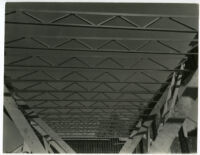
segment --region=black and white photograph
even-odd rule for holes
[[[197,154],[198,148],[198,46],[199,12],[199,3],[174,3],[160,2],[148,3],[115,1],[97,2],[66,1],[60,2],[53,1],[49,2],[13,2],[7,1],[5,5],[5,12],[0,12],[4,19],[4,34],[0,34],[3,40],[1,56],[4,60],[2,70],[2,103],[2,153],[39,153],[44,154],[54,153],[75,154],[79,153],[108,154],[156,154],[193,153]]]

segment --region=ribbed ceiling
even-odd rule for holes
[[[6,7],[5,64],[5,82],[13,87],[14,97],[19,105],[27,104],[32,109],[56,131],[60,135],[65,138],[74,137],[96,138],[101,137],[128,137],[130,133],[134,128],[139,119],[147,117],[151,109],[150,103],[156,103],[154,96],[164,93],[160,89],[168,84],[173,72],[180,72],[180,63],[186,60],[192,47],[190,44],[192,41],[197,43],[194,37],[197,33],[198,21],[196,5],[160,4],[98,4],[64,3],[48,4],[26,3],[22,4],[14,3],[8,3]]]

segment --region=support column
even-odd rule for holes
[[[31,109],[24,110],[26,113],[28,110],[29,115],[26,117],[30,118],[27,121],[23,114],[21,110],[19,110],[17,105],[16,104],[14,99],[9,95],[9,91],[5,85],[5,89],[4,92],[10,96],[5,96],[4,99],[5,102],[4,105],[8,113],[19,130],[20,133],[24,139],[24,144],[27,144],[24,146],[28,146],[25,148],[29,148],[31,153],[53,153],[52,149],[51,149],[50,145],[56,149],[59,153],[75,153],[75,151],[66,143],[43,121],[38,117],[36,115]],[[39,139],[35,132],[33,128],[40,134],[43,139]],[[48,140],[44,137],[48,136],[49,140]],[[43,141],[43,142],[45,146],[42,145],[41,141]],[[25,102],[24,105],[26,105]]]
[[[179,142],[180,140],[181,149],[182,153],[190,153],[188,143],[188,141],[184,134],[183,127],[182,127],[179,132]]]
[[[148,153],[170,153],[170,148],[173,141],[175,137],[177,137],[178,134],[180,129],[182,126],[184,120],[182,119],[179,120],[181,121],[177,120],[179,121],[170,122],[166,122],[166,123],[162,129],[160,129],[159,133],[156,139],[152,144],[150,148]]]
[[[197,126],[197,102],[197,97],[193,99],[190,95],[190,93],[186,93],[189,87],[190,88],[197,88],[198,85],[197,82],[198,75],[196,71],[193,75],[190,80],[185,86],[181,86],[179,94],[179,99],[173,110],[174,111],[171,116],[174,118],[182,118],[183,122],[179,122],[171,123],[168,122],[159,130],[158,135],[154,142],[153,142],[151,147],[149,153],[171,153],[170,150],[171,145],[175,137],[179,136],[181,144],[182,151],[185,153],[189,153],[189,149],[187,143],[186,136],[188,131],[195,129]],[[191,95],[193,95],[196,93],[194,92],[195,93]]]
[[[137,131],[133,130],[131,134],[132,137],[129,138],[123,146],[121,150],[120,149],[120,153],[132,153],[135,149],[141,140],[145,133],[146,135],[147,131],[147,127],[151,126],[151,125],[154,120],[151,120],[147,121],[143,123],[141,128],[138,130]],[[175,79],[172,79],[171,84],[165,91],[159,100],[154,107],[149,116],[160,115],[160,109],[162,108],[166,101],[166,99],[171,88],[171,85],[173,85],[173,80]],[[146,128],[142,127],[145,126]]]
[[[39,139],[32,128],[29,123],[26,119],[21,111],[20,111],[15,103],[15,100],[10,96],[4,96],[4,105],[7,111],[18,129],[24,140],[26,144],[27,144],[30,149],[32,153],[47,153],[40,141]],[[7,88],[4,89],[6,89],[5,92],[8,92]]]

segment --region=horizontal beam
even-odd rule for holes
[[[70,132],[68,133],[74,132],[72,133],[77,132],[98,132],[102,133],[100,132],[106,132],[101,130],[103,129],[103,128],[107,130],[111,130],[110,131],[106,131],[108,133],[112,133],[112,130],[116,130],[116,128],[118,128],[117,131],[120,133],[124,133],[129,134],[129,128],[122,128],[121,126],[121,128],[118,126],[113,127],[109,126],[104,126],[100,127],[98,126],[91,128],[93,127],[84,127],[80,128],[76,127],[71,128],[67,127],[63,128],[55,128],[51,126],[52,129],[57,133],[66,133]],[[124,130],[122,131],[119,130]]]
[[[76,130],[78,131],[73,130],[71,131],[65,131],[67,132],[63,131],[65,132],[59,131],[61,132],[57,131],[56,132],[56,133],[61,134],[67,134],[65,135],[70,134],[84,134],[82,135],[87,134],[102,134],[100,133],[105,134],[111,134],[116,131],[110,132],[103,132],[105,131],[100,132],[97,130],[90,130],[86,131],[85,129],[85,131],[81,130],[83,131],[79,130],[81,131]],[[114,137],[118,138],[117,137],[124,135],[128,136],[129,132],[120,132]],[[106,136],[105,137],[106,139]]]
[[[69,141],[84,141],[87,140],[89,141],[92,140],[90,141],[95,140],[102,141],[100,140],[105,141],[110,141],[110,139],[108,138],[64,138],[64,140]]]
[[[70,99],[72,100],[66,99],[14,99],[17,101],[24,101],[28,102],[35,101],[84,101],[99,102],[118,102],[116,103],[121,102],[131,102],[129,103],[133,102],[148,103],[148,102],[155,103],[158,101],[146,100],[133,100],[127,99],[123,100],[119,99],[121,100],[109,99],[104,99],[100,100],[96,99]]]
[[[82,121],[70,120],[72,121],[68,120],[65,120],[67,121],[45,121],[48,125],[52,125],[56,127],[60,127],[68,125],[70,126],[72,125],[76,125],[81,127],[82,125],[86,125],[90,126],[91,124],[91,126],[95,125],[99,125],[101,124],[102,126],[106,125],[104,126],[110,125],[110,121],[112,120],[108,121],[98,121],[100,122],[93,120],[95,121],[85,121],[84,123],[84,120]],[[121,122],[117,120],[113,122],[117,125],[123,123]],[[126,120],[124,123],[128,125],[129,127],[130,123],[128,123],[127,123]],[[132,124],[134,123],[131,123],[131,125]]]
[[[54,116],[58,114],[59,113],[50,113],[48,114],[37,114],[41,116],[40,117],[48,119],[53,119],[55,118],[55,120],[61,119],[61,121],[65,119],[69,119],[67,120],[73,119],[77,119],[79,115],[80,117],[81,115],[82,119],[88,119],[92,117],[98,119],[98,121],[111,120],[112,120],[112,117],[111,119],[109,113],[105,114],[107,113],[103,113],[99,114],[98,113],[94,114],[96,113],[90,114],[84,114],[78,113],[72,114],[68,113],[70,114],[64,114],[64,112],[61,116],[61,117],[52,117]],[[132,118],[132,120],[135,119],[133,118],[138,119],[139,116],[144,116],[144,117],[147,115],[126,115],[123,113],[119,113],[121,116],[119,118],[120,121],[131,121]],[[93,120],[92,118],[91,120]]]
[[[68,135],[60,133],[59,136],[63,138],[61,139],[65,139],[63,140],[71,138],[69,139],[82,139],[80,138],[90,139],[97,138],[95,139],[99,138],[108,139],[114,138],[118,138],[119,137],[111,136],[105,136],[107,137],[103,136],[97,136],[93,134],[94,135],[89,134],[85,134],[79,135],[81,134],[76,135],[70,134],[72,135]]]
[[[107,52],[96,52],[95,55],[94,55],[89,52],[85,52],[79,51],[80,52],[72,51],[67,51],[68,58],[69,57],[75,57],[79,59],[86,58],[104,59],[108,58],[119,59],[124,59],[124,61],[130,61],[131,64],[136,58],[137,60],[140,58],[147,59],[150,57],[151,59],[170,60],[175,60],[175,61],[179,60],[186,59],[186,56],[184,55],[179,55],[153,54],[132,53],[128,53],[124,54],[125,53]],[[11,48],[5,50],[6,55],[6,59],[8,58],[19,57],[23,57],[27,56],[27,57],[31,56],[36,57],[46,57],[47,52],[42,52],[45,50],[34,50],[28,49],[30,50],[22,49],[17,49]],[[49,56],[54,58],[56,57],[64,59],[66,52],[60,52],[52,50],[53,51],[48,52],[47,50]],[[189,42],[188,43],[189,45]]]
[[[102,123],[106,122],[110,122],[111,120],[111,119],[99,117],[93,117],[89,116],[91,117],[83,117],[85,118],[81,117],[83,118],[78,117],[74,117],[73,120],[74,121],[78,120],[79,121],[81,122],[86,121],[94,121]],[[42,120],[45,120],[45,122],[69,122],[70,120],[64,117],[65,118],[61,117],[49,117],[51,118],[43,117],[41,115]],[[130,123],[133,124],[133,120],[137,120],[140,118],[134,118],[136,119],[132,118],[127,120],[128,119],[122,119],[121,117],[120,121],[123,121],[126,125],[126,123]],[[112,122],[119,122],[119,120],[112,120]]]
[[[114,123],[121,123],[123,122],[128,124],[128,126],[130,122],[132,124],[134,123],[130,121],[132,120],[125,120],[123,119],[117,120],[109,118],[110,119],[104,118],[95,117],[91,118],[91,116],[89,120],[89,118],[73,117],[75,118],[73,120],[67,119],[64,117],[54,117],[48,118],[42,117],[42,120],[46,120],[44,121],[48,124],[49,123],[62,123],[60,124],[65,123],[77,123],[79,122],[80,124],[84,122],[91,123],[103,123],[101,124],[106,123],[104,124],[109,123],[110,123],[111,120]],[[135,117],[135,118],[132,119],[133,122],[133,120],[137,120],[139,119]]]
[[[86,129],[96,129],[111,128],[109,129],[118,128],[119,130],[123,129],[121,130],[127,129],[127,132],[131,127],[132,126],[134,125],[130,124],[125,124],[127,125],[123,127],[122,124],[117,124],[112,126],[110,123],[104,124],[100,125],[102,124],[92,124],[80,125],[80,126],[77,124],[75,125],[71,123],[71,125],[69,122],[69,125],[62,125],[58,126],[50,124],[48,124],[51,128],[57,130],[61,131],[65,131],[69,129],[69,130],[77,129],[79,130],[84,129],[88,130]]]
[[[73,67],[57,66],[39,66],[33,65],[35,66],[16,65],[5,65],[5,69],[7,70],[11,70],[15,69],[20,70],[45,70],[43,69],[48,70],[54,70],[58,71],[62,70],[71,69],[88,70],[101,70],[105,71],[109,70],[124,71],[145,71],[162,72],[190,72],[190,70],[184,69],[186,70],[174,69],[163,69],[155,68],[150,69],[146,68],[147,69],[143,68],[113,68],[105,67],[107,68],[91,67]]]
[[[119,12],[121,13],[113,12],[105,12],[107,11],[102,12],[94,11],[96,12],[90,11],[72,11],[58,10],[54,11],[56,10],[37,10],[37,12],[44,13],[54,13],[71,14],[76,14],[93,15],[98,15],[102,16],[100,15],[115,16],[120,16],[137,17],[164,17],[164,18],[168,17],[172,17],[189,18],[198,18],[198,15],[193,14],[193,15],[179,14],[175,15],[177,14],[172,14],[166,15],[168,14],[163,14],[147,13],[149,14],[141,13],[125,13]],[[36,10],[30,9],[14,9],[14,11],[12,10],[12,13],[20,12],[25,11],[29,11],[33,12]],[[11,10],[10,12],[9,9],[6,14],[6,15],[10,15]]]
[[[47,115],[39,115],[40,117],[44,119],[45,117],[45,121],[47,119],[59,120],[60,118],[60,121],[65,120],[63,119],[68,120],[72,120],[77,119],[78,116],[82,117],[82,119],[87,119],[91,120],[102,121],[107,120],[114,123],[113,119],[109,118],[111,117],[108,113],[107,115],[102,113],[103,114],[77,114],[79,113],[75,114],[64,114],[60,116],[62,117],[51,117],[57,114],[55,113],[51,113]],[[121,121],[127,121],[131,122],[131,120],[133,121],[135,120],[136,122],[138,118],[142,116],[142,117],[146,117],[147,116],[139,115],[123,115],[123,113],[119,114],[122,115],[116,120]],[[90,119],[92,117],[95,119]]]
[[[162,92],[156,91],[122,91],[124,90],[120,91],[94,91],[96,90],[92,91],[87,90],[83,91],[79,90],[75,91],[69,90],[47,90],[37,89],[39,90],[33,89],[35,90],[27,89],[14,89],[14,92],[25,93],[25,94],[28,93],[44,93],[48,92],[53,93],[86,93],[84,94],[91,93],[102,93],[117,94],[117,93],[124,94],[162,94]]]
[[[196,33],[180,33],[168,32],[164,32],[156,31],[158,32],[152,31],[144,31],[136,30],[132,31],[124,29],[123,31],[120,29],[100,29],[81,27],[67,27],[61,26],[59,27],[59,31],[57,31],[58,27],[54,26],[50,26],[38,25],[37,26],[31,25],[24,25],[18,24],[20,25],[12,24],[7,24],[6,27],[6,40],[10,40],[10,39],[15,38],[19,36],[32,36],[36,35],[45,36],[58,36],[61,34],[58,32],[62,32],[62,36],[78,37],[82,36],[83,37],[111,37],[132,38],[144,38],[144,35],[146,39],[155,38],[159,38],[172,39],[170,38],[177,39],[188,38],[193,39],[195,34]],[[16,29],[20,31],[15,31]],[[22,32],[24,33],[22,35],[21,31]],[[74,33],[74,32],[78,32],[79,33]],[[8,37],[12,38],[8,39]],[[30,31],[33,30],[34,28],[34,31]]]
[[[97,132],[101,133],[103,132],[112,133],[113,131],[117,131],[119,133],[124,133],[129,134],[129,129],[127,128],[118,128],[118,126],[115,127],[114,125],[112,128],[112,125],[107,127],[101,126],[103,127],[89,128],[67,128],[67,127],[62,129],[54,128],[53,129],[57,134],[57,132],[62,133],[69,133],[84,132],[95,132],[99,133]]]
[[[108,115],[108,119],[109,118],[112,112],[67,112],[66,113],[64,112],[46,112],[44,113],[43,111],[41,112],[36,113],[41,116],[47,116],[47,117],[51,115],[67,116],[73,116],[80,115],[81,117],[88,116],[94,116],[103,115],[103,117],[107,117]],[[121,112],[117,111],[115,111],[112,113],[115,113],[119,115],[122,115],[119,118],[123,117],[122,116],[124,117],[126,117],[124,118],[133,116],[137,117],[141,116],[142,117],[149,116],[146,114],[142,114],[134,112],[129,112],[125,111],[127,112],[123,111]]]
[[[46,48],[26,47],[9,46],[5,46],[5,49],[17,49],[28,50],[32,50],[34,51],[39,50],[43,52],[66,52],[64,53],[69,52],[81,52],[96,53],[94,52],[99,53],[115,53],[132,54],[148,54],[148,55],[150,54],[155,55],[153,54],[158,55],[158,54],[161,55],[196,55],[197,57],[198,53],[187,53],[192,50],[191,49],[184,53],[171,52],[157,51],[158,52],[152,51],[145,51],[129,50],[107,50],[99,49],[101,50],[91,49],[69,49],[53,48]],[[15,52],[19,52],[18,50]],[[195,46],[196,47],[199,45]]]
[[[144,28],[124,26],[116,26],[100,25],[102,26],[95,25],[91,25],[75,24],[67,24],[51,23],[30,23],[26,22],[10,21],[5,21],[5,24],[16,25],[23,25],[42,26],[60,27],[66,27],[64,28],[71,27],[77,27],[95,29],[112,29],[116,30],[117,29],[122,30],[126,30],[135,31],[133,30],[140,31],[146,31],[161,32],[165,32],[182,33],[198,33],[198,31],[197,30],[187,29],[189,30],[172,29],[153,28]]]
[[[102,109],[103,111],[103,109],[107,110],[105,109],[120,110],[118,109],[124,110],[124,109],[129,111],[134,110],[150,110],[153,108],[143,107],[141,105],[131,106],[112,106],[114,107],[110,106],[111,107],[107,106],[91,106],[93,107],[85,106],[53,106],[51,107],[47,106],[49,107],[39,106],[38,105],[34,107],[33,105],[31,108],[32,109],[48,109],[46,108],[51,109],[59,109],[57,110],[62,109],[86,109],[90,110],[91,108],[91,110],[96,109]]]
[[[193,42],[198,42],[199,39],[197,37],[196,39],[180,38],[178,39],[174,38],[168,39],[170,38],[150,38],[148,39],[144,37],[145,38],[130,38],[114,37],[115,38],[111,37],[85,37],[81,36],[77,37],[73,37],[58,35],[60,36],[56,36],[56,38],[56,39],[60,39],[73,40],[71,39],[78,40],[103,40],[107,41],[108,40],[125,41],[175,41],[180,42],[184,41]],[[51,39],[55,38],[54,36],[48,36],[34,35],[32,36],[26,36],[21,38],[26,39],[31,39],[31,37],[36,38],[34,37],[41,38]],[[4,42],[7,44],[11,43],[12,42],[17,41],[18,39],[16,40],[11,40]]]
[[[114,132],[117,133],[115,137],[117,137],[115,138],[119,137],[123,135],[124,136],[128,136],[129,134],[128,129],[127,132],[122,132],[120,131],[118,132],[113,129],[113,131],[108,131],[92,130],[90,129],[86,130],[88,129],[82,130],[74,130],[76,129],[69,130],[65,130],[61,131],[57,130],[54,129],[57,134],[67,134],[65,135],[74,134],[92,134],[92,133],[98,136],[102,134],[103,135],[108,134],[106,135],[111,134],[111,136]],[[110,130],[112,130],[111,128]]]
[[[100,127],[102,128],[107,127],[114,128],[118,127],[120,129],[128,128],[127,129],[131,126],[122,127],[122,125],[120,124],[113,124],[115,125],[109,124],[102,124],[104,125],[96,124],[92,123],[94,124],[85,124],[83,125],[79,124],[81,125],[77,124],[75,125],[72,123],[67,124],[69,125],[60,125],[60,127],[57,123],[55,126],[52,122],[51,124],[48,123],[49,126],[53,129],[60,130],[58,131],[63,131],[69,129],[87,129],[85,130],[90,129],[98,129]]]
[[[117,130],[119,131],[119,130],[123,130],[125,131],[120,131],[121,134],[122,133],[130,133],[128,132],[129,128],[127,126],[127,128],[120,127],[119,125],[117,126],[113,126],[115,127],[110,126],[106,126],[98,127],[100,126],[89,127],[85,126],[87,127],[71,127],[65,126],[62,128],[58,128],[51,126],[50,127],[56,132],[66,132],[71,131],[69,132],[80,131],[82,132],[87,131],[98,131],[98,133],[101,129],[105,128],[103,129],[108,129],[110,130],[118,128]],[[126,129],[126,132],[125,130]]]
[[[139,112],[133,111],[129,112],[125,111],[121,111],[121,112],[116,110],[111,112],[83,112],[84,111],[76,112],[70,112],[66,111],[66,112],[61,111],[49,112],[45,110],[40,110],[42,111],[37,112],[37,114],[43,117],[51,117],[51,115],[58,115],[59,113],[59,116],[66,116],[66,118],[70,116],[76,117],[75,116],[79,115],[83,117],[91,116],[95,117],[96,116],[100,116],[104,118],[110,118],[110,115],[121,115],[120,119],[121,117],[122,119],[124,115],[124,118],[135,116],[136,117],[142,116],[143,117],[148,116],[145,114],[140,114]]]
[[[123,109],[121,110],[126,110],[130,111],[135,109],[144,110],[150,110],[153,108],[148,107],[148,104],[134,104],[123,106],[125,105],[118,105],[112,106],[108,104],[102,103],[102,105],[100,106],[93,106],[95,105],[87,106],[82,105],[80,106],[74,106],[73,104],[64,106],[48,106],[48,110],[49,109],[58,109],[56,110],[63,109],[92,109],[90,110],[99,109],[103,109],[101,110],[107,109],[112,110],[110,109],[114,110]],[[36,103],[33,105],[28,105],[33,109],[43,109],[47,108],[47,107],[42,105],[46,102],[42,103],[44,102],[40,103]],[[22,106],[25,104],[22,103],[18,103]]]
[[[102,84],[113,83],[111,84],[115,83],[128,84],[156,84],[154,85],[159,84],[169,84],[169,82],[153,82],[137,81],[131,81],[133,82],[127,81],[102,81],[98,80],[100,81],[96,80],[95,81],[93,80],[81,80],[83,81],[77,80],[69,80],[57,79],[59,80],[55,79],[37,79],[39,80],[35,79],[6,79],[5,77],[5,81],[8,82],[19,82],[17,83],[24,82],[56,82],[60,83],[65,82],[71,82],[82,83],[80,82],[89,83],[97,83]]]

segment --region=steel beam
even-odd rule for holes
[[[26,129],[26,127],[23,132],[22,130],[22,133],[27,130],[31,130],[28,132],[31,132],[32,130],[31,136],[27,135],[26,137],[22,136],[26,139],[28,138],[29,140],[25,141],[25,145],[26,143],[28,147],[33,152],[32,146],[33,147],[34,147],[34,152],[39,153],[45,153],[52,152],[52,150],[46,143],[48,142],[44,140],[45,148],[43,147],[38,138],[35,134],[33,129],[31,128],[33,127],[44,137],[45,135],[49,135],[52,138],[53,142],[51,142],[51,145],[56,148],[57,151],[61,153],[75,153],[75,151],[58,136],[46,123],[39,118],[33,118],[29,120],[32,125],[32,126],[30,125],[28,121],[27,120],[25,125],[30,128]],[[21,125],[21,130],[18,128],[20,130],[20,134],[22,129],[23,130],[23,126],[24,126],[23,122],[24,120],[22,118],[24,118],[25,119],[22,112],[19,110],[18,109],[14,99],[13,100],[11,96],[7,97],[5,97],[6,102],[5,105],[6,109],[9,113],[14,121],[15,123],[15,120],[20,121],[22,119],[22,122],[21,123],[17,122],[20,128]],[[10,103],[9,101],[13,101],[11,102],[13,105],[11,106],[15,106],[15,108],[14,110],[18,111],[18,114],[20,111],[21,116],[15,115],[15,118],[13,119],[14,116],[12,112],[13,112],[13,109],[10,108],[8,103]],[[9,91],[5,85],[5,93],[9,93]],[[36,146],[33,146],[31,145],[33,142],[37,144]],[[10,113],[11,111],[11,115]]]
[[[85,80],[79,81],[80,80],[75,81],[71,80],[66,80],[60,79],[58,80],[54,79],[56,80],[52,79],[54,80],[50,79],[13,79],[7,80],[5,79],[6,82],[29,82],[27,83],[32,82],[56,82],[60,83],[65,82],[74,82],[79,83],[83,82],[92,83],[97,83],[102,84],[107,83],[105,84],[110,83],[114,83],[129,84],[156,84],[154,85],[159,84],[168,84],[168,82],[147,82],[139,81],[141,82],[134,81],[130,82],[122,81],[118,82],[120,81],[103,81],[97,80],[93,81],[95,80],[85,81],[87,80],[83,81]]]
[[[44,146],[46,150],[50,153],[54,153],[51,147],[50,146],[50,145],[47,141],[45,137],[43,137]]]
[[[14,64],[16,65],[5,65],[6,70],[15,70],[13,69],[22,70],[37,70],[37,71],[41,70],[43,71],[45,69],[53,71],[53,70],[60,71],[65,71],[67,69],[71,69],[88,70],[100,70],[105,72],[108,71],[113,71],[111,70],[120,71],[127,71],[131,72],[136,71],[145,71],[162,72],[189,72],[189,70],[172,69],[161,69],[157,68],[153,69],[143,68],[137,69],[139,68],[113,68],[107,67],[103,68],[97,67],[93,68],[95,67],[76,67],[60,66],[43,66],[37,65],[39,66],[33,65],[35,66],[27,65],[18,65]]]
[[[197,53],[189,53],[187,52],[192,50],[191,49],[183,53],[172,52],[158,51],[144,51],[128,50],[108,50],[100,49],[102,50],[92,49],[71,49],[55,48],[45,48],[29,47],[16,47],[6,46],[5,49],[15,49],[15,52],[21,52],[21,50],[30,50],[34,52],[40,50],[38,51],[45,52],[49,52],[47,53],[56,52],[80,52],[97,53],[116,53],[133,54],[143,54],[150,55],[148,54],[155,55],[196,55],[197,57]],[[195,47],[196,47],[199,45],[197,44]],[[17,49],[19,50],[16,50]]]
[[[172,94],[172,88],[175,84],[177,87],[177,84],[180,85],[181,76],[178,76],[179,80],[175,82],[175,73],[174,76],[172,78],[171,85],[165,91],[162,96],[156,104],[152,111],[151,110],[150,116],[157,114],[159,115],[160,114],[160,110],[164,105],[164,114],[166,110],[166,106],[167,106],[167,109],[170,106],[170,111],[173,108],[175,103],[174,104],[173,102],[175,102],[178,94],[178,90],[180,89],[175,89],[175,91],[173,95],[173,99],[171,104],[169,105],[165,105],[168,104],[168,100],[171,98]],[[148,130],[143,127],[142,126],[138,132],[137,131],[138,135],[137,135],[131,139],[128,140],[127,143],[125,143],[120,152],[121,153],[128,153],[133,152],[142,138],[143,136],[143,134],[139,134],[139,133],[148,132],[146,131]],[[144,122],[143,126],[148,127],[152,124],[153,120],[148,121]],[[184,65],[181,65],[181,69],[185,68],[184,67]],[[167,102],[166,101],[167,98]]]
[[[90,11],[69,11],[55,10],[57,11],[53,10],[40,10],[38,11],[37,9],[37,12],[44,13],[56,13],[54,12],[58,13],[67,14],[65,15],[70,14],[76,14],[93,15],[98,16],[99,14],[99,16],[103,15],[108,16],[119,16],[136,17],[163,17],[165,18],[170,17],[189,18],[198,18],[198,16],[193,14],[194,15],[188,14],[162,14],[163,12],[160,14],[150,13],[152,14],[148,13],[149,14],[141,13],[125,13],[119,12],[121,13],[106,11],[108,12],[103,11],[105,12],[95,11],[96,12]],[[19,11],[21,12],[24,11],[28,11],[33,12],[36,10],[30,9],[18,9],[14,11],[9,11],[5,14],[8,15],[15,13]],[[167,13],[169,13],[168,11]]]
[[[195,129],[197,125],[194,120],[197,119],[197,114],[194,109],[197,107],[197,100],[194,100],[191,96],[187,97],[185,97],[184,91],[189,87],[193,87],[197,88],[198,84],[197,85],[198,78],[197,70],[193,75],[190,76],[190,80],[187,84],[183,85],[179,88],[180,90],[178,93],[179,99],[177,104],[175,105],[174,109],[171,114],[170,117],[164,126],[159,129],[158,135],[154,142],[153,142],[151,147],[149,153],[163,153],[170,153],[170,147],[175,137],[179,134],[179,138],[182,140],[181,143],[182,151],[185,152],[189,152],[189,149],[185,147],[187,147],[185,140],[185,136],[187,133],[187,131]],[[171,123],[168,121],[172,118],[181,119],[183,120],[181,122],[177,122]],[[182,129],[186,128],[185,131]],[[184,146],[185,144],[184,149],[183,148],[183,144]]]
[[[147,130],[147,129],[143,127],[142,127],[136,132],[139,134],[134,134],[134,138],[133,136],[132,138],[127,140],[127,141],[124,145],[120,151],[120,153],[132,153],[135,149],[141,140],[144,135],[145,134],[140,134],[138,133],[143,133],[145,132],[146,134]],[[157,114],[159,114],[160,110],[163,106],[165,103],[170,87],[168,87],[164,92],[163,94],[154,107],[151,112],[149,116]],[[152,124],[153,120],[149,120],[151,121],[147,121],[143,123],[143,126],[148,127]],[[136,130],[132,131],[135,132],[135,131]]]
[[[26,143],[27,142],[24,142],[22,150],[23,153],[31,153],[31,151],[29,147]]]
[[[130,111],[139,110],[151,110],[152,108],[145,107],[141,107],[141,105],[136,105],[128,106],[124,107],[126,106],[114,106],[114,107],[107,105],[109,106],[101,106],[103,107],[97,106],[64,106],[48,107],[49,110],[50,109],[57,109],[55,110],[64,109],[82,109],[80,110],[84,109],[88,109],[92,110],[99,109],[107,109],[111,110],[112,109],[117,111],[118,110],[126,110]],[[44,106],[42,106],[42,103],[41,106],[37,105],[35,106],[31,106],[31,109],[44,109],[48,108]]]
[[[157,54],[156,55],[154,54],[152,55],[151,53],[147,54],[137,53],[125,53],[127,54],[122,53],[112,52],[113,53],[107,52],[100,53],[95,53],[95,57],[93,54],[92,56],[90,52],[77,52],[73,51],[71,52],[67,52],[68,57],[76,57],[80,59],[88,57],[92,58],[96,58],[98,55],[98,59],[105,59],[110,57],[113,59],[123,59],[132,62],[137,58],[137,60],[140,58],[147,59],[150,57],[153,59],[169,60],[174,59],[178,59],[180,60],[186,58],[184,55],[175,55]],[[45,57],[47,52],[49,56],[54,57],[56,56],[60,58],[65,56],[66,52],[60,52],[54,51],[48,52],[49,51],[44,52],[42,51],[44,50],[28,50],[28,51],[24,49],[16,49],[12,48],[10,49],[6,49],[6,58],[15,57],[25,57],[25,56],[29,57],[30,55],[34,57],[38,56],[41,57]],[[190,43],[189,41],[188,44]]]
[[[34,131],[27,120],[26,119],[23,114],[18,108],[16,104],[14,99],[10,96],[4,96],[4,105],[7,111],[18,129],[20,133],[24,139],[25,142],[33,153],[47,153],[40,141],[36,135]],[[10,93],[9,92],[6,86],[4,88],[4,92],[6,93]]]
[[[22,153],[23,145],[21,145],[18,147],[13,151],[11,152],[14,153]]]
[[[175,122],[171,123],[166,123],[162,129],[160,131],[157,137],[156,138],[156,139],[152,144],[150,148],[148,153],[170,153],[170,147],[175,137],[177,137],[179,131],[184,121],[184,120],[180,121],[179,123]]]
[[[182,75],[183,74],[179,74],[177,77],[176,83],[175,85],[176,87],[175,87],[172,95],[172,89],[170,93],[170,97],[169,99],[171,100],[167,100],[165,104],[165,107],[163,115],[164,117],[164,122],[166,122],[168,118],[169,118],[173,115],[171,114],[174,113],[174,107],[176,103],[179,91],[179,88],[181,88],[176,86],[180,86],[181,85]],[[185,64],[182,64],[180,69],[183,70],[185,68]]]
[[[174,29],[170,29],[154,28],[149,28],[137,27],[121,26],[116,26],[100,25],[102,26],[96,25],[91,25],[75,24],[67,24],[51,23],[32,23],[12,21],[6,21],[5,23],[8,25],[26,25],[37,26],[41,26],[58,27],[62,27],[66,28],[70,27],[81,28],[100,29],[107,29],[112,30],[110,29],[117,30],[115,29],[122,30],[139,31],[144,31],[161,32],[165,32],[182,33],[197,33],[197,30],[190,29],[186,30]]]
[[[158,94],[162,94],[162,92],[150,91],[94,91],[96,90],[92,91],[91,90],[89,91],[90,90],[85,91],[79,90],[75,91],[67,90],[38,90],[40,89],[36,90],[31,90],[25,89],[27,90],[21,89],[14,89],[14,91],[18,93],[18,92],[23,93],[33,93],[37,92],[38,93],[46,93],[46,92],[50,93],[48,92],[53,93],[63,93],[61,92],[68,93],[86,93],[84,94],[91,93],[103,93],[116,94],[120,93],[121,94],[156,94],[154,93]]]
[[[145,38],[141,36],[143,36],[147,39],[153,38],[160,39],[164,38],[167,39],[171,38],[176,39],[189,38],[193,38],[196,33],[184,33],[164,32],[157,31],[157,32],[152,31],[148,31],[134,30],[134,31],[126,29],[120,30],[122,29],[111,29],[103,28],[105,29],[99,28],[100,29],[85,27],[71,27],[59,26],[59,30],[63,32],[62,35],[65,36],[80,37],[78,36],[87,37],[92,37],[96,36],[101,37],[111,37],[111,35],[114,39],[115,37],[132,38]],[[57,32],[58,27],[56,26],[49,26],[47,27],[43,25],[39,25],[35,26],[36,25],[7,24],[6,26],[6,30],[8,31],[11,36],[20,36],[22,35],[21,31],[23,31],[23,36],[34,36],[38,35],[47,36],[52,35],[50,36],[60,35],[58,31]],[[17,32],[15,31],[16,29],[20,30],[22,30]],[[74,33],[74,31],[77,31],[81,33]],[[34,31],[30,31],[30,30],[34,28]]]
[[[188,143],[187,137],[185,137],[183,129],[183,128],[182,126],[179,132],[179,139],[181,147],[182,154],[183,153],[190,153]]]
[[[43,121],[39,118],[33,118],[33,121],[37,123],[49,136],[50,134],[50,136],[54,142],[49,143],[52,145],[56,143],[58,145],[53,145],[56,146],[56,150],[57,149],[59,145],[60,147],[59,151],[61,151],[61,153],[75,153],[75,151],[66,143],[56,134],[58,133],[56,133]]]
[[[106,102],[118,102],[116,103],[121,102],[140,102],[144,103],[148,102],[146,103],[151,102],[152,104],[152,102],[156,103],[159,102],[155,100],[153,101],[149,99],[150,100],[141,100],[125,99],[121,100],[111,99],[113,100],[109,99],[101,99],[103,100],[95,99],[72,99],[74,100],[66,99],[36,99],[32,98],[34,99],[16,99],[16,101],[24,101],[28,102],[35,101],[89,101],[94,102],[92,101],[101,102],[99,101]]]

